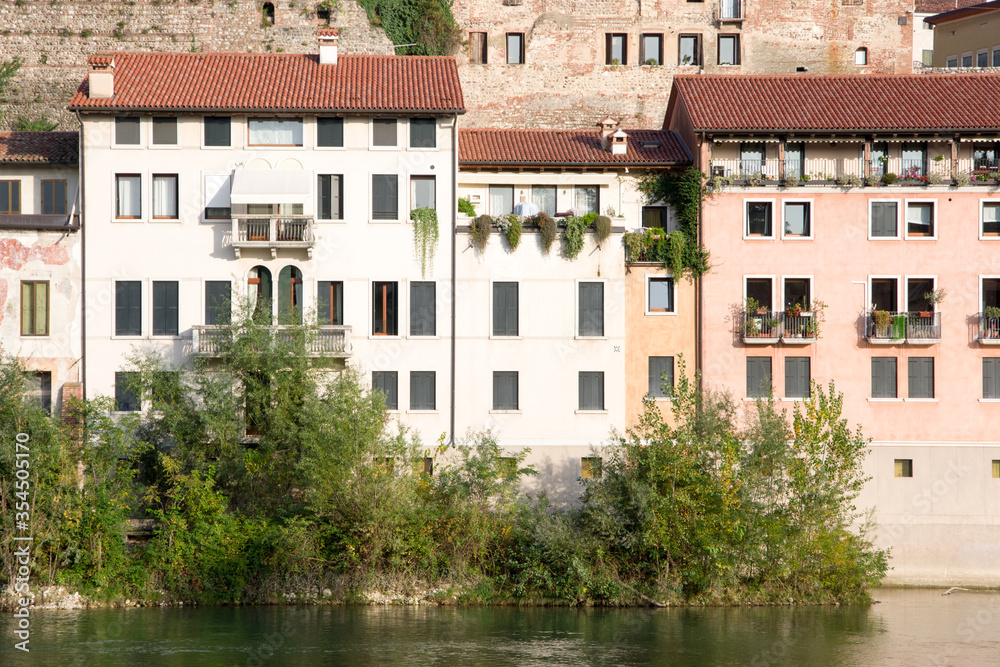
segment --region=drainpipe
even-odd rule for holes
[[[695,279],[695,295],[696,357],[696,376],[698,380],[698,387],[700,391],[703,387],[702,371],[704,367],[703,362],[703,289],[702,282],[703,278],[700,276]],[[698,236],[697,240],[699,245],[703,245],[704,233],[703,226],[704,196],[702,196],[699,207],[698,216]],[[701,142],[698,147],[699,159],[703,154],[706,133],[702,132]]]
[[[85,174],[84,127],[79,110],[75,112],[80,129],[78,137],[78,188],[80,205],[79,206],[81,245],[81,361],[80,374],[82,397],[85,401],[88,395],[86,381],[87,364],[86,360],[87,350],[87,318],[86,297],[87,293],[86,248],[87,236],[85,226]]]
[[[457,231],[456,227],[457,213],[458,137],[457,130],[458,114],[453,115],[452,140],[453,153],[450,208],[452,208],[450,238],[451,236],[451,319],[450,374],[450,423],[449,444],[454,444],[455,440],[456,416],[456,310],[457,293]]]

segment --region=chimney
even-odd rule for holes
[[[318,30],[319,44],[319,61],[321,65],[336,65],[338,61],[338,29],[334,28],[326,28]]]
[[[620,129],[611,136],[611,153],[614,155],[623,155],[627,153],[627,143],[628,135],[624,131]]]
[[[89,74],[89,98],[94,99],[105,99],[113,97],[114,93],[114,57],[110,55],[97,55],[88,58]]]
[[[601,145],[603,150],[610,150],[611,137],[617,129],[618,125],[618,121],[610,117],[606,117],[596,125],[601,129]]]

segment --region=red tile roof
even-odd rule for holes
[[[334,37],[338,36],[339,29],[335,28],[327,28],[323,29],[318,29],[318,37]]]
[[[859,75],[833,76],[675,76],[667,116],[681,103],[690,115],[695,131],[787,131],[1000,130],[1000,74],[926,74],[893,76]]]
[[[962,6],[948,10],[943,10],[943,12],[924,19],[927,23],[935,26],[981,14],[1000,11],[1000,0],[994,0],[978,4],[968,4],[962,3]]]
[[[974,6],[980,4],[984,0],[917,0],[915,4],[915,13],[942,13]]]
[[[459,129],[459,164],[566,165],[617,165],[621,166],[644,165],[689,164],[691,159],[679,138],[672,131],[652,130],[628,130],[628,149],[625,154],[614,155],[601,148],[600,130],[504,129]]]
[[[2,132],[0,136],[0,163],[19,162],[74,164],[78,163],[78,132]]]
[[[464,103],[455,61],[451,57],[342,55],[337,65],[320,65],[317,55],[287,54],[227,54],[130,53],[114,55],[114,96],[106,99],[90,99],[88,79],[84,80],[68,105],[71,110],[92,111],[115,109],[150,110],[283,110],[464,112]]]

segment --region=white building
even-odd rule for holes
[[[81,253],[77,210],[78,180],[78,134],[74,132],[9,132],[0,134],[0,348],[4,353],[18,358],[28,372],[33,392],[44,407],[60,412],[65,394],[78,395],[81,353]]]
[[[453,281],[450,238],[454,220],[457,122],[464,105],[454,60],[447,58],[337,55],[336,30],[320,30],[320,56],[287,54],[114,54],[89,58],[90,72],[69,105],[81,118],[86,242],[86,396],[117,394],[119,410],[137,409],[136,398],[122,390],[122,371],[132,350],[150,350],[177,364],[192,354],[212,354],[213,327],[231,314],[215,305],[248,298],[255,308],[271,308],[271,322],[317,317],[322,352],[355,364],[388,394],[390,407],[420,432],[426,444],[453,429],[451,297]],[[424,265],[416,256],[410,210],[422,207],[436,208],[441,232],[434,259]]]

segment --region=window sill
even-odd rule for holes
[[[780,402],[782,399],[775,397],[760,396],[758,397],[743,397],[741,400],[744,402],[769,401]]]
[[[248,144],[245,148],[252,150],[282,150],[302,151],[306,149],[303,145],[260,145]]]
[[[135,335],[112,335],[111,338],[113,340],[129,340],[131,341],[148,339],[148,337],[141,334]]]
[[[398,145],[388,146],[380,146],[370,145],[368,150],[377,151],[397,151],[401,149]]]
[[[114,144],[110,147],[114,150],[141,150],[145,148],[144,146],[140,145],[120,145]]]
[[[345,146],[319,146],[317,145],[314,150],[321,151],[345,151],[347,150]]]
[[[679,314],[675,311],[651,311],[647,310],[645,313],[646,316],[675,316]]]
[[[149,147],[150,150],[178,150],[182,148],[182,146],[176,144],[172,145],[167,145],[151,144]]]
[[[522,414],[522,411],[518,409],[508,410],[496,409],[492,409],[488,412],[491,414]]]
[[[811,236],[785,235],[781,237],[783,241],[813,241],[815,237]]]
[[[408,151],[429,152],[440,152],[440,149],[437,147],[415,147],[411,146],[407,148]]]
[[[202,145],[201,148],[207,150],[233,150],[235,146],[212,146]]]
[[[905,402],[928,403],[936,403],[940,400],[936,398],[906,398],[902,400]]]
[[[440,412],[435,409],[428,410],[418,409],[409,409],[405,410],[406,414],[437,414]]]
[[[398,335],[383,335],[371,334],[367,337],[371,340],[400,340],[402,337]]]
[[[399,224],[405,221],[401,219],[377,219],[371,218],[369,220],[369,224]]]
[[[776,236],[751,235],[744,235],[743,240],[746,241],[772,241],[776,240]]]
[[[176,335],[151,335],[147,338],[150,340],[180,340],[184,338],[184,337],[178,334]]]
[[[156,223],[171,223],[176,224],[184,222],[179,218],[152,218],[149,222]]]
[[[523,340],[522,336],[518,335],[514,336],[490,335],[489,338],[491,340]]]
[[[867,398],[868,402],[881,403],[901,403],[905,399],[899,398]]]
[[[593,414],[597,415],[602,414],[607,414],[610,412],[605,409],[596,410],[578,409],[575,410],[575,414]]]
[[[599,336],[576,335],[573,339],[580,340],[608,340],[608,337],[603,335]]]
[[[143,218],[122,218],[116,217],[112,219],[112,223],[144,223],[147,221]]]
[[[346,224],[347,220],[342,218],[336,219],[321,219],[317,218],[315,223],[324,225],[329,224]]]
[[[436,335],[409,335],[405,337],[409,340],[440,340],[440,336]]]
[[[1000,403],[1000,398],[981,398],[977,400],[981,403]]]
[[[936,241],[938,237],[934,236],[927,236],[911,235],[907,235],[905,238],[906,241]]]
[[[899,236],[869,236],[868,241],[900,241],[903,239]]]
[[[671,396],[652,396],[653,400],[656,402],[671,402],[673,401],[673,397]]]
[[[775,401],[782,402],[788,402],[790,403],[806,401],[812,397],[804,396],[806,397],[788,397],[776,398]]]

